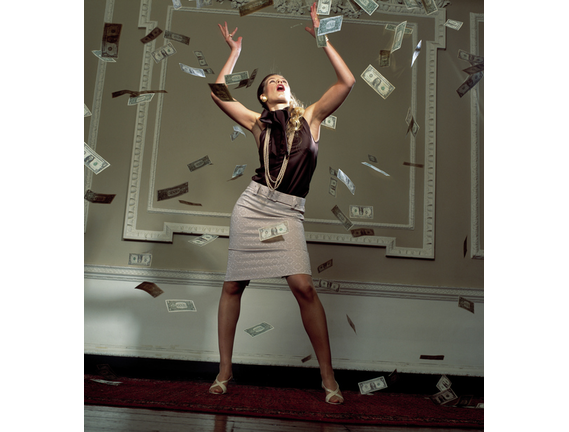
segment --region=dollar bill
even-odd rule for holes
[[[403,162],[403,165],[408,166],[416,167],[421,168],[425,167],[424,166],[424,164],[413,163],[409,162]]]
[[[391,31],[395,31],[396,27],[396,25],[394,24],[387,24],[385,28],[386,30]],[[409,27],[406,27],[404,33],[407,34],[411,34],[413,33],[413,29]]]
[[[96,193],[90,190],[87,190],[85,194],[84,199],[92,203],[110,204],[113,200],[116,195],[114,194],[104,194]]]
[[[358,383],[359,388],[361,394],[368,394],[380,390],[384,389],[388,387],[385,379],[382,375],[381,377],[376,378],[361,382]]]
[[[196,312],[195,303],[191,300],[170,299],[166,299],[165,301],[167,308],[168,312]]]
[[[391,52],[392,53],[401,48],[405,29],[406,27],[407,21],[404,21],[396,26],[395,31],[394,38],[392,43]]]
[[[346,315],[349,325],[352,327],[353,331],[357,334],[356,328],[355,325],[348,315]]]
[[[84,105],[84,117],[87,117],[92,115],[91,111],[90,111],[86,105],[85,103]]]
[[[160,28],[156,27],[149,33],[149,34],[142,38],[141,37],[141,42],[144,44],[148,43],[156,39],[159,35],[163,33],[163,32]]]
[[[468,300],[462,297],[459,297],[458,304],[458,306],[464,309],[470,311],[468,312],[474,313],[474,302]]]
[[[329,167],[329,171],[331,176],[333,176],[337,177],[337,170],[331,167]]]
[[[434,13],[438,11],[438,9],[436,5],[435,0],[421,0],[421,2],[424,8],[427,15],[433,14]]]
[[[446,389],[434,395],[428,397],[433,401],[433,402],[439,405],[442,405],[447,403],[453,400],[458,399],[458,397],[452,389]]]
[[[92,171],[93,173],[98,174],[110,166],[110,163],[105,160],[90,147],[84,142],[84,165]]]
[[[217,235],[207,234],[203,234],[202,236],[193,240],[189,241],[191,243],[196,244],[201,247],[207,245],[219,237]]]
[[[129,256],[128,265],[145,266],[149,267],[151,264],[152,258],[152,254],[148,253],[129,253]]]
[[[452,384],[450,380],[446,375],[442,375],[437,384],[436,383],[436,387],[440,390],[438,391],[443,391],[451,388]]]
[[[444,25],[446,25],[445,26],[458,31],[462,26],[463,24],[463,22],[447,19],[447,20]]]
[[[462,70],[470,75],[471,75],[478,72],[484,71],[484,63],[478,63]]]
[[[142,283],[135,287],[135,289],[139,289],[144,291],[151,295],[151,296],[155,298],[165,292],[154,283],[152,282],[146,282],[146,281]]]
[[[408,125],[409,125],[411,120],[412,120],[413,116],[411,111],[411,107],[409,107],[406,116],[405,120]]]
[[[112,93],[112,98],[114,98],[127,94],[134,98],[139,96],[143,94],[166,93],[168,92],[165,90],[149,90],[141,91],[123,90],[119,90],[121,91],[116,91]]]
[[[186,182],[179,185],[168,188],[162,189],[157,191],[157,200],[160,201],[170,199],[179,196],[183,195],[189,191],[188,182]]]
[[[354,0],[367,14],[371,16],[373,13],[378,7],[379,6],[375,1],[371,0]]]
[[[331,259],[318,266],[318,273],[320,273],[325,270],[332,267],[333,265],[333,259]]]
[[[420,8],[421,6],[420,0],[404,0],[404,2],[407,8],[410,9],[416,8]]]
[[[348,176],[340,169],[338,169],[337,172],[337,178],[345,184],[353,195],[355,195],[355,186]]]
[[[196,0],[196,7],[199,9],[203,7],[204,6],[211,6],[212,4],[212,0]]]
[[[237,89],[244,87],[250,87],[254,81],[257,74],[258,68],[254,69],[249,78],[241,80],[236,88]]]
[[[373,206],[364,206],[350,205],[349,208],[350,217],[352,218],[367,219],[373,219],[374,217]]]
[[[368,154],[368,159],[372,162],[377,163],[378,161],[376,157],[372,155]]]
[[[339,208],[337,205],[332,208],[333,213],[336,217],[348,231],[352,228],[354,224],[347,218]]]
[[[287,234],[289,231],[288,223],[289,222],[286,221],[270,226],[258,229],[259,233],[259,237],[260,241],[264,241],[268,240]]]
[[[148,94],[143,94],[138,96],[132,97],[129,98],[127,104],[129,106],[131,106],[151,101],[153,98],[155,93],[146,93]]]
[[[163,46],[151,53],[152,58],[154,59],[157,64],[166,58],[173,55],[177,52],[171,42],[167,42],[166,45]]]
[[[273,5],[273,0],[252,0],[239,7],[239,16],[245,16],[253,13],[268,6]]]
[[[232,97],[226,84],[216,83],[209,83],[212,93],[222,101],[225,101],[230,102],[234,101],[233,97]]]
[[[108,385],[118,386],[119,385],[123,383],[118,381],[113,381],[98,379],[89,379],[92,381],[103,384]]]
[[[301,362],[304,363],[312,359],[312,355],[309,355],[301,359]]]
[[[340,284],[336,282],[329,281],[321,279],[318,283],[318,287],[329,289],[334,291],[339,292],[340,288]]]
[[[420,128],[420,127],[413,117],[412,117],[409,123],[406,135],[407,135],[410,130],[414,137],[416,137],[417,134]]]
[[[326,118],[325,118],[321,125],[331,129],[336,129],[337,117],[333,115],[330,115]]]
[[[180,66],[182,71],[191,75],[192,75],[205,78],[205,73],[203,69],[199,68],[194,68],[181,63],[179,63]]]
[[[317,34],[321,36],[331,33],[340,31],[342,25],[343,19],[343,15],[339,15],[331,17],[320,20]]]
[[[97,364],[97,368],[100,375],[109,380],[115,380],[119,378],[116,374],[108,364]]]
[[[247,333],[252,337],[256,337],[257,336],[273,329],[274,329],[274,327],[266,322],[263,322],[250,328],[243,330]]]
[[[107,58],[112,58],[117,59],[119,50],[119,41],[122,28],[122,24],[114,23],[105,23],[103,32],[101,52],[101,56]]]
[[[91,52],[98,58],[103,61],[106,62],[115,62],[117,61],[113,58],[109,57],[103,57],[102,54],[101,50],[92,50]]]
[[[192,172],[207,165],[212,165],[212,163],[210,160],[208,155],[205,156],[199,159],[188,164],[188,167],[190,170]]]
[[[337,179],[336,179],[332,177],[330,179],[329,189],[329,193],[333,196],[336,197]]]
[[[365,228],[357,228],[359,229],[354,229],[350,230],[352,237],[357,238],[357,237],[366,236],[374,236],[375,234],[373,229]]]
[[[173,8],[176,10],[181,9],[182,7],[182,5],[181,0],[172,0],[173,4]]]
[[[483,76],[483,72],[477,72],[477,73],[470,75],[467,79],[457,90],[459,97],[461,97],[469,91],[481,80]]]
[[[243,129],[238,125],[234,125],[233,128],[233,132],[231,136],[233,142],[236,139],[239,134],[242,134],[243,136],[247,136],[246,135]]]
[[[242,176],[245,169],[247,165],[245,164],[243,165],[236,165],[236,168],[235,166],[234,171],[230,180],[232,180],[241,176]]]
[[[205,68],[203,68],[204,73],[209,74],[213,74],[211,75],[215,74],[213,70],[209,67]]]
[[[411,66],[412,67],[420,52],[422,45],[422,39],[417,45],[414,51],[412,59]]]
[[[179,200],[180,203],[193,206],[202,206],[202,204],[200,203],[195,203],[183,200]]]
[[[249,78],[249,74],[248,71],[243,71],[241,72],[224,75],[224,78],[226,85],[237,84],[241,82],[241,81]]]
[[[371,87],[384,99],[385,99],[394,91],[395,87],[382,75],[370,64],[364,71],[361,76],[367,84]]]
[[[484,57],[472,54],[469,53],[459,48],[458,53],[458,58],[467,61],[471,63],[471,65],[482,63],[484,63]]]
[[[171,30],[166,30],[164,33],[164,38],[179,42],[184,44],[189,45],[190,41],[190,37],[180,34],[169,31]]]
[[[379,67],[386,67],[390,66],[391,51],[387,50],[380,50],[379,61]]]
[[[200,66],[208,66],[207,62],[203,53],[204,52],[198,51],[194,51],[194,53],[197,59]]]
[[[318,48],[328,47],[327,46],[327,37],[324,35],[319,35],[318,32],[318,27],[315,28],[316,43]]]
[[[380,173],[385,175],[386,176],[390,176],[389,174],[382,170],[372,165],[367,162],[362,162],[363,165],[367,166]]]
[[[320,15],[328,15],[330,14],[331,4],[331,0],[318,0],[317,9],[317,14]]]

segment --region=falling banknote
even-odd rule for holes
[[[358,383],[359,388],[361,394],[368,394],[372,392],[384,389],[388,387],[385,378],[383,376]]]
[[[417,45],[414,51],[412,59],[411,66],[412,67],[414,63],[420,52],[422,45],[422,39]]]
[[[389,174],[382,170],[372,165],[367,162],[362,162],[362,164],[371,168],[376,171],[385,175],[386,176],[390,176]]]
[[[467,79],[457,90],[459,97],[461,97],[469,91],[481,80],[483,76],[483,72],[478,72],[469,76]]]
[[[367,14],[371,16],[373,13],[379,6],[375,1],[371,0],[355,0],[355,1]]]
[[[239,16],[245,16],[253,13],[268,6],[273,5],[273,0],[252,0],[239,7]]]
[[[320,273],[325,270],[332,267],[333,265],[333,259],[331,259],[318,266],[318,273]]]
[[[238,84],[243,80],[249,79],[249,75],[248,71],[243,71],[241,72],[240,72],[224,75],[224,80],[226,84],[227,85]]]
[[[150,32],[150,33],[141,39],[141,42],[144,44],[148,43],[156,39],[159,35],[163,33],[163,32],[160,28],[156,27]]]
[[[278,224],[267,227],[261,228],[258,229],[259,233],[259,237],[260,241],[264,241],[272,239],[276,237],[281,236],[288,233],[289,231],[287,220]]]
[[[194,302],[191,300],[167,299],[165,301],[167,308],[168,312],[196,312],[196,308]]]
[[[263,322],[259,324],[250,328],[243,330],[247,333],[252,337],[254,337],[264,333],[273,329],[274,329],[274,327],[266,322]]]
[[[337,117],[333,115],[330,115],[324,119],[322,123],[322,126],[332,129],[336,129]]]
[[[152,254],[146,253],[129,253],[129,256],[128,265],[145,266],[149,267],[151,264],[152,258]]]
[[[364,206],[350,205],[349,208],[350,217],[354,218],[367,219],[373,219],[374,215],[373,208],[373,206]]]
[[[446,375],[442,375],[437,384],[436,383],[436,387],[440,390],[438,391],[443,391],[451,388],[452,384],[450,380]]]
[[[203,69],[199,68],[194,68],[181,63],[179,63],[181,70],[188,74],[205,78],[205,73]]]
[[[98,174],[111,165],[99,155],[84,142],[84,165],[92,171],[93,173]]]
[[[164,33],[164,38],[176,41],[184,44],[189,45],[190,39],[190,37],[180,34],[174,33],[168,30],[167,29]]]
[[[193,240],[189,241],[191,243],[196,244],[201,247],[207,245],[219,237],[216,235],[209,234],[205,234],[200,237]]]
[[[330,14],[331,4],[331,0],[318,0],[317,9],[317,14],[320,15],[328,15]]]
[[[165,292],[154,283],[152,282],[146,282],[146,281],[142,283],[135,287],[135,289],[139,289],[144,291],[151,295],[151,296],[155,298]]]
[[[102,40],[101,57],[112,58],[117,59],[118,57],[119,42],[122,26],[122,24],[112,23],[105,23],[104,26],[103,36]]]
[[[168,42],[167,44],[159,48],[150,54],[155,61],[157,63],[162,62],[161,61],[177,52],[171,42]]]
[[[392,93],[395,88],[389,81],[370,64],[364,71],[361,75],[365,82],[371,87],[384,99],[385,99]]]
[[[192,172],[207,165],[211,165],[212,163],[210,160],[208,155],[205,156],[199,159],[188,164],[188,167],[190,170]]]
[[[336,217],[348,231],[352,228],[354,224],[347,218],[339,208],[337,205],[332,208],[332,211]]]
[[[213,94],[221,100],[230,102],[234,101],[234,100],[230,93],[226,84],[218,83],[208,83]]]
[[[231,180],[235,179],[243,175],[243,173],[247,165],[245,164],[243,165],[236,165],[236,168],[235,166],[234,170]]]
[[[109,204],[111,203],[116,195],[114,194],[104,194],[96,193],[88,189],[85,194],[84,199],[92,203]]]
[[[337,178],[345,184],[353,195],[355,195],[355,186],[348,176],[340,169],[338,169],[337,174]]]
[[[391,49],[391,53],[401,48],[407,22],[408,21],[404,21],[396,26],[395,31],[394,37]]]
[[[146,94],[142,94],[138,96],[129,98],[127,104],[129,106],[137,105],[143,103],[151,101],[154,96],[155,93],[148,93]]]
[[[162,189],[157,191],[157,200],[160,201],[173,198],[179,196],[183,195],[189,191],[188,182],[175,186],[168,188]]]
[[[439,405],[442,405],[447,403],[453,400],[458,399],[458,397],[452,389],[446,389],[434,395],[428,397],[433,401],[433,402]]]
[[[331,17],[322,19],[319,24],[318,31],[317,35],[322,36],[331,33],[340,31],[341,29],[343,19],[343,15],[338,15]]]

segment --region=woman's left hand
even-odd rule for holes
[[[319,18],[317,14],[317,4],[318,3],[314,2],[311,7],[310,12],[312,20],[313,26],[314,27],[305,27],[305,30],[310,33],[313,37],[316,37],[315,32],[315,28],[319,28]]]

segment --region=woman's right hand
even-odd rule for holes
[[[234,31],[230,33],[227,26],[227,22],[226,21],[224,26],[223,27],[220,23],[218,25],[225,40],[229,46],[231,50],[236,50],[239,52],[241,51],[242,43],[242,37],[239,37],[236,42],[232,39],[238,28],[236,27]]]

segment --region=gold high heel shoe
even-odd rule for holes
[[[331,390],[325,387],[322,381],[322,387],[326,392],[327,393],[325,401],[330,404],[337,405],[341,404],[344,402],[344,398],[340,393],[339,395],[340,391],[339,385],[336,381],[337,389],[335,390]],[[330,399],[334,397],[335,396],[341,399],[340,401],[336,402],[330,402]]]
[[[219,381],[217,378],[219,375],[215,378],[214,384],[209,388],[209,393],[214,394],[224,394],[227,392],[227,388],[226,384],[232,379],[232,375],[228,380],[223,381]],[[212,391],[213,387],[214,388],[217,387],[221,388],[222,392],[221,393]]]

